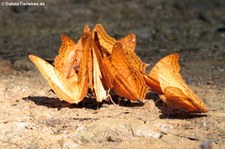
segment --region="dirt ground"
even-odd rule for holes
[[[169,0],[147,0],[120,1],[112,0],[107,1],[103,0],[87,1],[77,0],[50,0],[41,7],[18,7],[0,6],[0,114],[0,148],[27,148],[31,149],[42,148],[168,148],[201,148],[205,149],[214,148],[225,148],[225,18],[225,5],[224,0]],[[136,53],[141,57],[143,61],[152,65],[162,57],[177,51],[181,56],[180,62],[182,74],[187,83],[205,103],[210,111],[205,114],[190,114],[178,112],[162,112],[160,102],[155,103],[155,94],[150,92],[143,104],[121,101],[118,106],[106,101],[101,104],[86,100],[78,105],[71,105],[65,102],[61,102],[51,90],[47,83],[27,57],[31,53],[39,56],[51,62],[56,55],[61,44],[60,36],[63,32],[76,41],[81,34],[83,26],[87,24],[92,27],[97,23],[102,23],[111,36],[119,39],[130,32],[137,34],[137,46]]]

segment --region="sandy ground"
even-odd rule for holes
[[[164,0],[152,1],[137,0],[120,2],[115,0],[106,1],[102,0],[90,1],[72,0],[60,1],[49,0],[44,7],[12,7],[0,6],[0,108],[0,148],[28,148],[32,149],[41,148],[147,148],[205,148],[209,147],[216,148],[225,148],[225,39],[225,4],[223,0],[188,0],[182,1],[174,0],[168,1]],[[76,41],[80,35],[84,25],[88,24],[92,27],[97,23],[103,24],[109,33],[116,38],[120,38],[131,32],[137,34],[137,48],[136,53],[141,57],[143,61],[152,65],[162,57],[173,52],[178,52],[181,56],[181,73],[188,84],[206,104],[209,110],[208,114],[190,114],[178,112],[161,112],[162,104],[154,101],[155,97],[154,93],[150,92],[143,104],[121,101],[118,106],[106,101],[101,104],[97,104],[93,101],[87,100],[77,105],[71,105],[65,102],[61,102],[51,90],[47,83],[26,56],[31,53],[39,56],[51,62],[57,54],[60,43],[60,36],[63,32]]]

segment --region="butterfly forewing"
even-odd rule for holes
[[[107,34],[107,33],[104,28],[101,24],[96,24],[94,27],[92,34],[93,32],[93,38],[95,38],[95,34],[97,34],[97,37],[102,48],[104,48],[105,52],[107,52],[109,54],[113,53],[112,52],[113,46],[115,45],[116,41],[116,39],[115,39]]]
[[[124,50],[125,48],[127,51],[134,52],[136,47],[136,35],[131,33],[129,34],[123,38],[119,39],[119,41],[122,45]]]

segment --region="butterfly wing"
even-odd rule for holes
[[[126,82],[124,77],[118,74],[117,70],[112,64],[109,58],[107,57],[103,57],[104,64],[106,65],[106,71],[105,71],[106,73],[109,78],[109,83],[110,81],[111,86],[109,86],[109,89],[113,89],[116,94],[122,97],[132,100],[137,100],[138,98],[136,97],[134,92],[130,89],[131,87],[124,83],[126,83]]]
[[[178,63],[179,58],[179,54],[178,53],[175,53],[171,54],[167,56],[166,56],[156,63],[151,70],[149,74],[149,76],[150,76],[156,80],[158,81],[159,79],[159,69],[164,68],[162,67],[167,66],[171,67],[172,66],[173,71],[178,72],[180,71],[180,67]]]
[[[159,80],[160,86],[163,92],[163,93],[166,97],[166,103],[169,103],[175,106],[176,106],[176,108],[182,109],[191,112],[206,112],[208,111],[205,107],[204,103],[202,102],[200,98],[198,98],[196,94],[189,88],[182,78],[182,77],[179,72],[180,71],[179,66],[178,60],[174,61],[172,62],[174,63],[168,63],[165,65],[160,66],[158,67],[159,71]]]
[[[120,42],[122,44],[123,48],[127,50],[128,51],[134,52],[136,47],[136,35],[131,33],[126,36],[125,37],[118,40],[118,41],[114,38],[109,35],[101,24],[96,24],[93,30],[92,34],[93,38],[98,38],[100,45],[103,49],[105,53],[106,52],[109,56],[112,52],[113,48],[116,43],[116,42]]]
[[[80,86],[82,85],[74,85],[74,83],[72,83],[60,72],[51,65],[42,59],[38,57],[33,55],[29,55],[29,59],[35,64],[41,73],[48,82],[50,86],[60,98],[61,99],[66,101],[70,103],[77,103],[83,99],[83,95],[81,93],[82,88]],[[85,82],[85,79],[83,79],[81,83],[82,84],[86,83]]]
[[[92,66],[91,76],[93,80],[93,83],[89,82],[89,84],[93,84],[92,85],[91,90],[93,91],[97,101],[100,102],[108,97],[109,97],[109,95],[105,88],[105,85],[103,83],[103,78],[102,71],[104,71],[105,66],[104,66],[101,54],[99,50],[99,48],[94,41],[94,40],[90,32],[87,34],[87,38],[90,40],[91,44],[91,56],[89,60],[92,64],[91,66]],[[104,83],[106,84],[108,82],[105,78]],[[91,81],[92,81],[92,80],[88,80]]]
[[[182,90],[176,87],[168,87],[164,89],[164,93],[165,99],[163,100],[168,106],[172,108],[177,109],[183,110],[191,112],[199,112],[202,110],[197,109],[194,105],[192,101],[193,100],[188,97],[188,96],[184,94]]]
[[[171,67],[172,71],[177,72],[181,71],[180,70],[180,67],[178,63],[179,57],[178,53],[175,53],[171,54],[163,58],[156,63],[151,70],[149,74],[144,74],[144,76],[146,83],[151,89],[153,91],[158,92],[156,93],[161,94],[163,93],[160,86],[159,81],[159,70],[164,68],[165,66],[170,67]]]
[[[107,67],[109,72],[114,80],[113,81],[113,88],[116,93],[121,96],[131,100],[144,99],[148,88],[144,81],[143,76],[139,70],[134,67],[131,66],[131,64],[125,55],[126,55],[125,51],[123,48],[122,44],[118,42],[119,43],[116,43],[113,49],[112,54],[106,62],[108,66]]]
[[[143,74],[145,82],[150,88],[151,90],[159,94],[163,94],[163,93],[160,86],[159,81],[144,73]]]
[[[134,52],[136,47],[136,35],[131,33],[128,34],[128,35],[123,38],[119,39],[118,43],[119,42],[122,44],[123,48],[124,49],[131,52]]]
[[[92,34],[93,38],[95,39],[97,35],[97,39],[98,38],[100,44],[104,51],[105,52],[108,54],[111,54],[112,52],[113,46],[115,45],[116,41],[116,39],[115,39],[107,34],[107,33],[104,28],[101,24],[96,24],[94,27]]]
[[[76,45],[68,36],[64,35],[61,36],[62,42],[61,46],[59,50],[59,54],[60,55],[56,56],[54,63],[56,69],[64,75],[64,76],[73,80],[77,80],[76,69],[73,68],[78,68],[79,63],[82,56],[82,44],[80,39]]]
[[[121,42],[122,47],[121,52],[124,57],[125,58],[127,62],[130,66],[131,67],[138,70],[139,71],[144,73],[146,68],[149,64],[147,64],[141,61],[141,59],[132,51],[130,51],[124,48],[123,44]],[[115,48],[114,53],[116,50]]]

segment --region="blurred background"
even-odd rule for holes
[[[0,6],[0,59],[8,59],[13,63],[20,59],[27,59],[28,54],[31,53],[40,56],[45,59],[52,59],[56,56],[61,43],[60,35],[64,33],[71,37],[75,42],[80,37],[84,25],[87,24],[92,27],[97,23],[101,23],[110,35],[118,39],[131,32],[137,34],[137,47],[136,52],[144,61],[149,63],[157,61],[161,57],[173,52],[178,52],[187,59],[195,59],[225,61],[225,5],[224,0],[185,0],[181,1],[177,0],[146,0],[126,0],[122,1],[116,0],[97,0],[93,1],[89,0],[50,0],[46,1],[34,0],[26,0],[26,2],[43,2],[45,6],[4,6]]]

